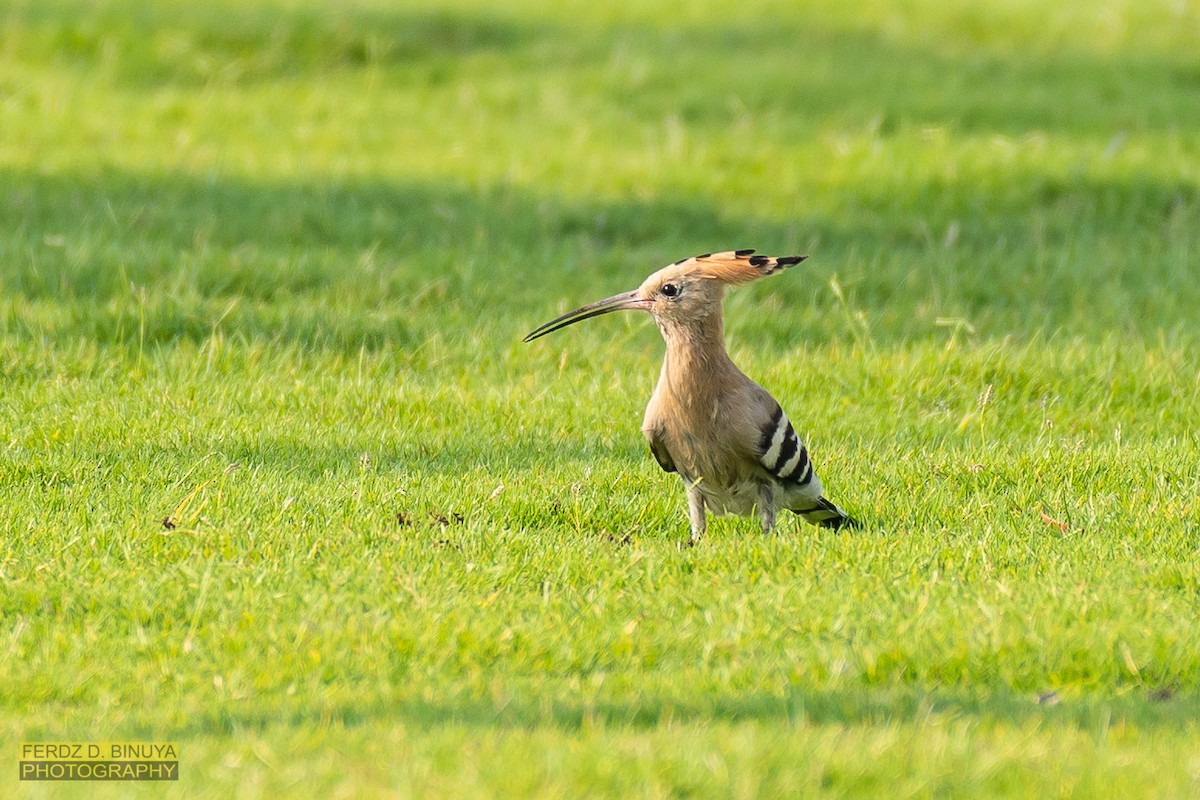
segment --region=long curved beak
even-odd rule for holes
[[[651,302],[638,296],[638,290],[631,290],[584,306],[561,316],[539,327],[524,337],[524,342],[528,342],[564,327],[589,318],[621,310],[648,310]]]

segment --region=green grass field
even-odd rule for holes
[[[678,8],[558,0],[389,2],[11,0],[0,6],[0,795],[23,797],[1193,797],[1200,794],[1200,66],[1200,6],[1169,0],[911,0],[705,1]],[[734,360],[778,397],[809,441],[830,497],[870,524],[863,532],[830,535],[790,518],[768,539],[753,520],[721,519],[689,550],[683,488],[651,459],[638,428],[663,346],[645,317],[604,317],[525,346],[522,335],[565,309],[636,286],[654,268],[687,255],[737,247],[812,256],[803,266],[729,295],[727,333]],[[18,743],[39,740],[172,740],[181,745],[178,785],[17,783]]]

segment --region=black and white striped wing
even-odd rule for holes
[[[784,414],[779,406],[762,430],[759,445],[759,461],[765,469],[779,480],[788,492],[790,501],[798,504],[785,506],[809,523],[828,528],[859,527],[859,523],[822,495],[821,485],[815,474],[807,449]]]
[[[777,406],[770,420],[763,428],[759,445],[760,462],[765,469],[785,484],[798,488],[806,486],[814,481],[814,472],[806,447],[797,434],[781,408]]]

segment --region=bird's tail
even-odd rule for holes
[[[807,522],[822,527],[836,530],[844,528],[861,528],[862,524],[823,496],[820,496],[815,502],[812,507],[792,510],[799,515]]]

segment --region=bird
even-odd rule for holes
[[[665,472],[678,474],[685,486],[691,532],[689,544],[696,544],[706,534],[708,513],[759,517],[764,535],[775,530],[778,510],[787,510],[820,527],[834,529],[862,527],[860,522],[826,498],[806,446],[776,399],[737,367],[728,354],[724,342],[723,300],[725,287],[745,284],[780,272],[805,260],[807,256],[763,256],[751,248],[686,257],[655,271],[635,289],[589,304],[547,322],[523,338],[527,343],[577,322],[624,309],[650,313],[667,344],[659,378],[645,412],[641,428],[654,458]]]

